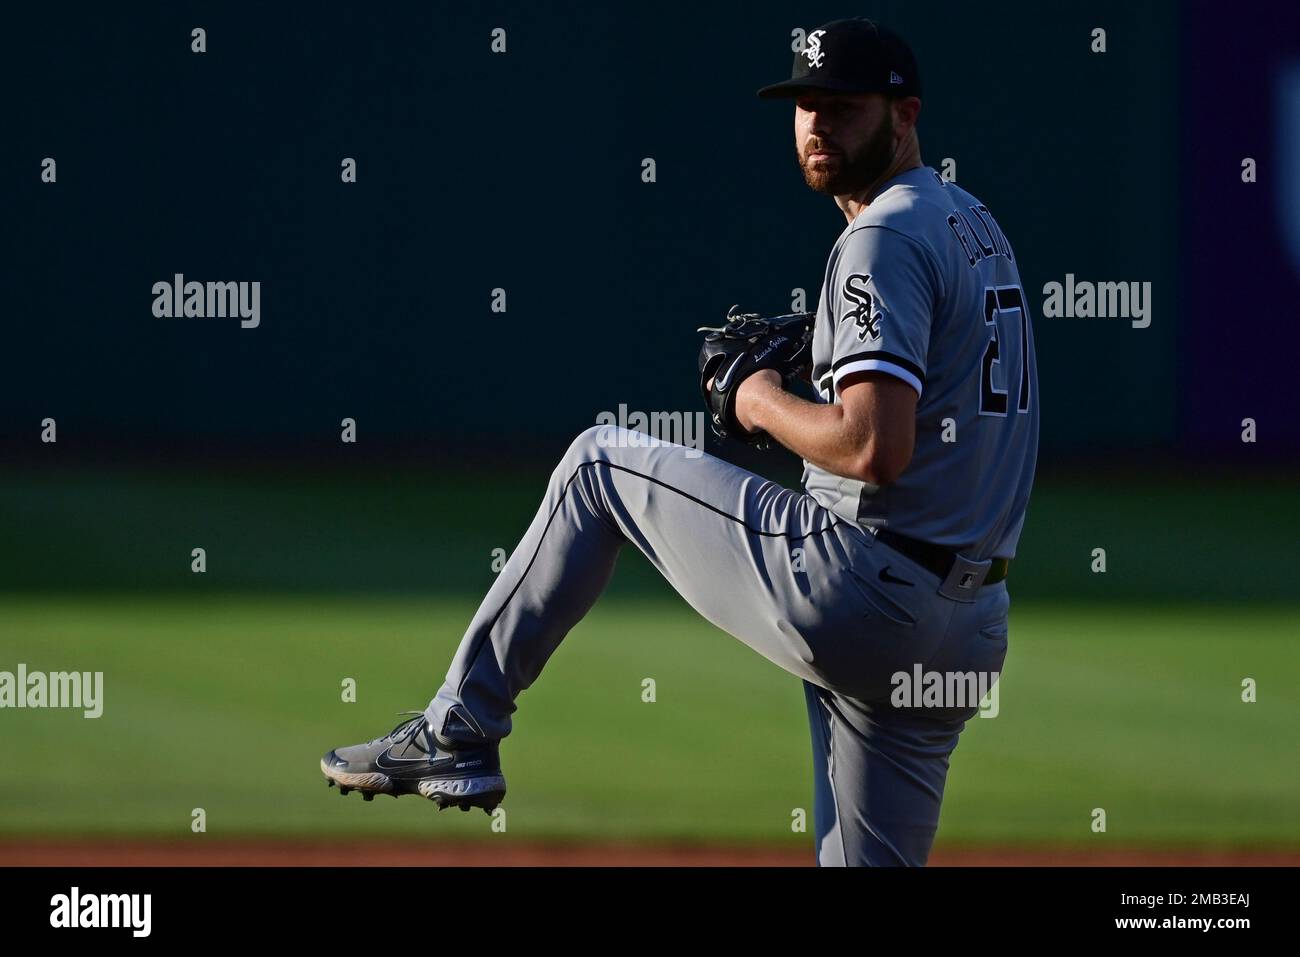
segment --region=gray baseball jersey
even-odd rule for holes
[[[813,379],[823,400],[840,402],[840,386],[853,372],[876,371],[894,375],[919,393],[913,459],[897,481],[882,489],[805,463],[804,483],[809,494],[841,517],[951,548],[975,560],[1014,556],[1032,484],[1037,447],[1039,405],[1030,316],[1010,244],[989,211],[978,199],[925,166],[891,179],[840,236],[829,257],[816,320]]]

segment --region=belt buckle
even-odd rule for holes
[[[991,568],[992,560],[975,561],[959,556],[954,556],[953,564],[945,579],[938,589],[939,594],[950,599],[965,603],[973,603]]]

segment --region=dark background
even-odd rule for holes
[[[858,12],[832,6],[751,3],[610,8],[582,5],[400,6],[379,15],[354,5],[264,6],[177,4],[72,11],[56,5],[9,14],[5,66],[11,75],[4,172],[10,195],[2,452],[17,460],[319,457],[382,464],[390,455],[488,461],[553,455],[603,409],[695,410],[695,326],[715,321],[733,301],[760,311],[786,310],[797,286],[815,306],[827,255],[845,220],[830,200],[805,189],[793,158],[790,105],[756,100],[755,88],[789,73],[791,29]],[[1293,382],[1297,278],[1281,243],[1241,241],[1275,235],[1279,207],[1271,83],[1283,55],[1297,53],[1297,16],[1278,5],[1234,4],[1235,35],[1222,38],[1220,5],[1116,2],[1048,9],[1037,3],[923,5],[878,2],[871,11],[913,39],[927,87],[920,134],[927,164],[956,159],[958,181],[990,205],[1013,242],[1034,310],[1042,387],[1044,464],[1183,459],[1293,460],[1300,445]],[[180,271],[189,279],[262,281],[262,326],[244,331],[235,320],[155,319],[151,285]],[[1069,272],[1089,281],[1152,281],[1155,314],[1148,330],[1121,320],[1043,319],[1041,287]],[[58,451],[39,444],[40,419],[59,421]],[[508,21],[508,53],[490,53],[490,30]],[[339,419],[356,418],[361,442],[340,446]],[[1240,418],[1259,419],[1259,444],[1242,447]],[[1240,183],[1240,158],[1259,159],[1260,182]],[[188,52],[194,24],[208,29],[208,53]],[[340,183],[342,157],[357,158],[359,183]],[[39,182],[42,157],[58,160],[58,184]],[[1107,53],[1089,52],[1092,27],[1108,30]],[[654,157],[659,181],[641,183],[640,161]],[[493,288],[506,289],[508,312],[489,311]]]

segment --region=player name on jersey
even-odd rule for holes
[[[947,222],[967,256],[968,265],[973,268],[983,259],[1001,256],[1013,262],[1014,257],[1008,240],[985,205],[979,204],[968,207],[969,215],[960,208],[954,210],[947,218]]]

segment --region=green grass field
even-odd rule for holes
[[[1,711],[0,835],[187,835],[193,808],[204,807],[211,835],[489,835],[486,815],[437,814],[426,801],[341,799],[323,784],[316,762],[325,750],[388,732],[401,710],[424,707],[491,575],[489,547],[510,547],[530,512],[537,482],[456,488],[472,501],[453,510],[416,480],[318,482],[305,490],[291,479],[87,480],[64,476],[0,480],[0,517],[16,532],[0,563],[23,587],[0,594],[0,669],[104,671],[104,715],[89,721],[75,711]],[[1092,485],[1043,489],[1015,577],[1010,649],[997,718],[973,720],[954,755],[940,843],[1002,845],[1110,843],[1124,846],[1271,847],[1300,845],[1300,655],[1300,604],[1286,601],[1283,574],[1247,575],[1250,557],[1295,554],[1288,521],[1207,513],[1203,524],[1184,527],[1173,517],[1205,489],[1147,490],[1116,505]],[[692,614],[633,553],[625,556],[609,594],[561,647],[538,683],[521,697],[515,732],[503,744],[510,835],[549,840],[696,840],[807,844],[790,826],[792,809],[810,807],[811,759],[800,683]],[[1244,527],[1239,564],[1168,566],[1186,544],[1218,527]],[[1104,577],[1086,570],[1090,543],[1108,546],[1111,568]],[[209,575],[188,573],[191,544],[209,547]],[[1090,833],[1090,811],[1107,811],[1107,834]],[[1241,702],[1241,681],[1258,681],[1258,702]],[[340,700],[344,678],[357,681],[357,703]],[[641,681],[655,678],[657,702],[641,701]],[[1291,494],[1278,484],[1276,507]]]
[[[0,604],[7,658],[44,671],[75,667],[105,673],[104,716],[90,721],[72,712],[7,712],[0,824],[5,832],[185,834],[194,806],[207,810],[209,833],[288,835],[318,832],[487,834],[483,815],[433,815],[427,802],[342,800],[324,787],[317,766],[320,752],[388,731],[398,709],[423,707],[434,688],[472,606],[446,600],[253,598],[5,600]],[[975,843],[1085,842],[1092,807],[1107,809],[1109,842],[1266,845],[1300,842],[1295,730],[1300,724],[1300,670],[1293,646],[1300,615],[1295,609],[1121,609],[1028,605],[1014,610],[1011,651],[996,718],[973,720],[955,754],[942,830],[944,841]],[[569,636],[536,686],[521,698],[515,731],[502,747],[510,781],[509,832],[517,836],[583,840],[610,838],[803,841],[790,831],[790,810],[810,802],[809,746],[799,684],[676,602],[615,599],[602,605]],[[1260,679],[1260,701],[1242,704],[1238,688],[1243,675]],[[342,703],[339,686],[349,676],[359,685],[357,703]],[[657,701],[640,701],[644,677],[656,679]]]

